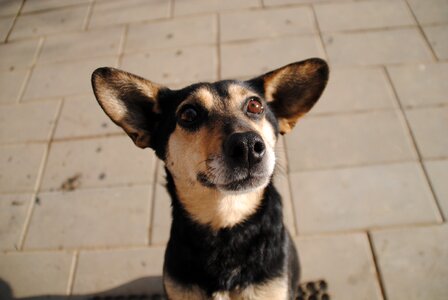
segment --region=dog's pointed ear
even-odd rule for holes
[[[269,106],[273,111],[279,122],[279,130],[282,135],[292,130],[299,118],[310,110],[320,97],[327,83],[329,74],[329,69],[327,64],[324,60],[317,58],[312,58],[303,61],[290,64],[248,81],[249,85],[262,91]]]
[[[158,96],[162,87],[138,76],[113,68],[103,67],[95,70],[92,75],[92,84],[95,96],[100,105],[107,115],[128,134],[137,146],[141,148],[151,147],[151,135],[160,117],[158,101]]]

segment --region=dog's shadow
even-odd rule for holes
[[[149,277],[144,277],[131,281],[110,289],[89,294],[59,295],[52,295],[48,294],[23,297],[15,297],[14,292],[10,285],[7,282],[0,278],[0,300],[49,300],[70,299],[79,300],[83,299],[102,300],[125,300],[129,299],[138,300],[151,299],[158,300],[165,299],[163,289],[162,276],[147,276]]]

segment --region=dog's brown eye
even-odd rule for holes
[[[264,110],[263,103],[262,105],[261,101],[255,98],[251,98],[253,99],[250,99],[247,106],[247,110],[249,113],[256,114],[261,114]]]
[[[190,123],[195,122],[198,116],[198,113],[194,108],[188,107],[181,112],[180,116],[180,120],[184,123]]]

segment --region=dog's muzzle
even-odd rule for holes
[[[228,162],[231,166],[240,167],[251,168],[262,161],[266,151],[265,145],[263,139],[257,133],[253,132],[244,132],[242,133],[234,133],[229,136],[226,140],[223,145],[223,151],[226,158]]]

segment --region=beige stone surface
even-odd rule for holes
[[[448,294],[448,288],[446,284],[448,280],[448,225],[439,225],[423,227],[392,229],[373,232],[372,238],[378,264],[381,269],[381,274],[384,281],[386,295],[388,299],[399,300],[420,300],[427,299],[440,300],[445,299]]]
[[[324,32],[353,30],[374,29],[402,26],[415,25],[415,21],[404,0],[374,0],[372,1],[348,2],[332,2],[324,4],[320,4],[315,6],[316,13],[320,28]]]
[[[148,245],[148,229],[150,221],[150,214],[152,189],[150,185],[141,186],[100,189],[77,190],[69,192],[39,193],[39,202],[35,204],[24,246],[25,249],[53,249],[107,246],[123,246]]]
[[[44,296],[49,295],[57,295],[64,297],[67,293],[70,270],[73,258],[73,253],[69,252],[35,252],[31,253],[0,253],[0,278],[8,284],[12,290],[13,296],[18,297]],[[0,290],[0,296],[4,299],[8,299],[6,291]]]
[[[448,127],[448,107],[441,107],[439,108],[425,108],[409,110],[405,111],[410,124],[410,126],[414,135],[421,154],[425,158],[429,158],[448,157],[448,141],[447,137]]]
[[[68,6],[84,4],[88,4],[92,0],[27,0],[24,4],[22,11],[24,13],[34,12],[43,10],[47,10],[61,8]]]
[[[137,148],[127,136],[112,137],[82,140],[66,141],[55,142],[52,144],[43,178],[42,187],[43,190],[58,190],[63,188],[64,183],[75,181],[72,185],[77,188],[106,187],[118,185],[145,184],[153,181],[154,167],[154,155],[151,150]]]
[[[295,7],[293,8],[284,8],[267,10],[240,11],[228,13],[224,13],[220,15],[220,26],[221,30],[220,37],[222,42],[272,37],[285,35],[312,34],[316,32],[315,26],[315,22],[312,9],[309,7]]]
[[[292,190],[299,230],[301,234],[357,230],[399,225],[439,222],[441,219],[424,174],[419,164],[415,162],[409,163],[360,167],[343,169],[302,172],[291,174]]]
[[[1,42],[5,41],[7,36],[10,29],[13,24],[14,17],[10,16],[11,17],[0,17],[0,42]]]
[[[54,136],[55,139],[65,139],[79,137],[97,136],[121,133],[124,133],[122,129],[110,120],[98,104],[93,94],[89,95],[70,97],[65,98]]]
[[[160,293],[163,291],[161,277],[163,265],[164,247],[153,247],[151,248],[141,248],[120,250],[102,251],[82,251],[79,256],[78,266],[73,287],[73,294],[89,294],[101,292],[111,295],[128,295],[137,294]]]
[[[20,194],[16,195],[10,194],[4,195],[0,195],[0,250],[14,250],[19,248],[20,238],[30,203],[33,199],[32,195],[28,194]]]
[[[448,216],[448,185],[446,184],[446,180],[448,177],[448,160],[435,160],[433,161],[426,161],[425,166],[428,172],[429,178],[430,180],[439,204],[443,211],[445,218]]]
[[[299,256],[301,260],[302,282],[321,280],[327,281],[329,293],[332,299],[338,300],[353,299],[379,300],[383,299],[381,293],[373,260],[369,245],[368,237],[365,234],[357,233],[317,237],[299,238],[296,244],[299,252]]]
[[[108,1],[99,1],[95,2],[89,26],[89,28],[118,24],[165,18],[169,17],[170,2],[162,0],[128,0],[126,1],[114,0]]]
[[[295,61],[299,61],[311,57],[324,57],[322,46],[317,36],[300,36],[298,37],[285,37],[273,39],[255,41],[233,44],[223,44],[221,47],[221,75],[223,79],[257,75],[261,74]]]
[[[15,15],[18,11],[21,5],[21,1],[13,0],[3,0],[1,1],[0,2],[0,16],[8,16]]]
[[[377,111],[379,112],[362,113],[347,115],[320,116],[306,118],[299,122],[294,131],[286,136],[286,142],[290,171],[294,171],[352,166],[366,164],[377,164],[387,162],[408,161],[417,158],[404,123],[397,111]]]
[[[323,94],[317,103],[310,112],[312,114],[324,114],[362,111],[386,109],[392,109],[397,107],[393,91],[383,69],[374,67],[370,68],[338,68],[336,67],[331,69],[331,77]]]
[[[229,10],[252,8],[260,7],[260,1],[256,0],[248,0],[244,1],[234,0],[211,0],[207,1],[197,0],[177,0],[174,7],[174,12],[175,16],[180,15],[192,14],[207,13],[219,12]]]
[[[117,57],[102,57],[100,58],[94,58],[78,61],[73,61],[56,64],[40,65],[36,66],[31,76],[23,97],[24,101],[52,98],[59,98],[63,96],[67,96],[92,93],[91,81],[90,80],[92,72],[98,67],[109,66],[114,67],[117,61]]]
[[[11,39],[19,39],[44,35],[46,35],[68,31],[81,30],[87,17],[88,5],[82,5],[84,6],[71,7],[58,10],[41,12],[30,14],[24,14],[19,16],[11,34]]]
[[[420,24],[428,24],[444,22],[448,22],[448,2],[445,0],[408,0],[408,1]]]
[[[407,28],[403,29],[398,29],[383,31],[369,31],[363,32],[324,34],[323,38],[329,58],[330,62],[336,65],[374,65],[423,62],[431,62],[432,58],[429,48],[417,28]]]
[[[124,31],[124,27],[116,27],[107,29],[93,30],[87,32],[58,35],[48,37],[43,45],[42,52],[38,60],[38,63],[48,63],[73,60],[77,59],[97,57],[118,55],[121,41],[123,37]]]
[[[6,104],[17,103],[28,76],[29,71],[25,69],[20,70],[6,71],[0,71],[0,104]]]
[[[37,178],[46,148],[46,144],[27,144],[23,145],[10,145],[0,146],[0,193],[17,192],[30,192],[34,190]]]
[[[440,63],[438,64],[420,64],[416,65],[388,67],[388,71],[391,77],[392,82],[397,92],[400,101],[405,107],[420,106],[448,103],[445,84],[448,77],[448,63]]]
[[[217,62],[215,46],[196,46],[192,47],[185,47],[173,48],[162,50],[149,50],[144,53],[124,55],[121,67],[125,70],[139,75],[145,77],[150,80],[165,85],[185,82],[212,81],[216,80],[216,68]]]
[[[60,103],[57,101],[47,101],[36,103],[5,105],[0,109],[0,143],[4,144],[7,143],[46,141],[50,139],[57,115]]]
[[[37,52],[39,42],[38,38],[29,40],[7,43],[9,44],[0,44],[0,70],[12,71],[16,69],[20,69],[29,68],[34,62]]]
[[[217,21],[215,16],[210,15],[187,17],[141,24],[130,24],[125,45],[125,52],[140,52],[149,49],[157,49],[172,48],[196,45],[208,45],[216,43],[217,37]]]
[[[435,26],[430,26],[422,27],[429,41],[431,46],[434,50],[438,59],[441,60],[448,59],[448,37],[447,33],[448,29],[448,25],[439,25]]]

